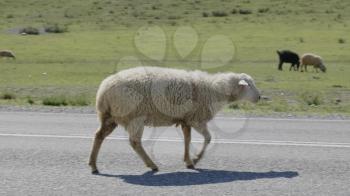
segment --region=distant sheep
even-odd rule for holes
[[[326,68],[321,57],[317,55],[311,53],[307,53],[303,55],[301,59],[301,71],[303,71],[303,67],[307,72],[307,66],[310,65],[314,66],[314,70],[315,69],[317,73],[320,68],[322,72],[326,72]]]
[[[199,71],[189,71],[166,68],[152,67],[139,67],[122,71],[106,78],[101,84],[97,92],[96,101],[97,112],[101,123],[100,127],[96,133],[89,161],[91,167],[94,174],[98,173],[96,162],[101,145],[103,141],[114,129],[119,124],[123,126],[129,134],[129,140],[132,147],[142,159],[147,167],[151,168],[154,172],[159,169],[143,149],[141,142],[144,126],[152,126],[157,127],[162,126],[181,125],[184,134],[185,148],[184,160],[188,168],[194,168],[194,166],[202,157],[208,144],[210,143],[211,136],[208,130],[207,124],[222,107],[227,103],[243,99],[256,102],[260,99],[260,94],[256,87],[252,78],[246,74],[225,73],[211,74]],[[205,141],[202,149],[194,160],[190,159],[189,148],[191,137],[191,126],[204,137]]]
[[[282,70],[282,67],[283,63],[291,63],[291,65],[289,70],[291,71],[292,68],[294,68],[294,70],[298,70],[300,65],[299,56],[298,54],[289,50],[280,50],[282,51],[277,50],[277,53],[279,57],[279,61],[278,68],[280,70]]]
[[[0,57],[4,57],[11,58],[15,59],[16,58],[13,52],[8,50],[0,50]]]

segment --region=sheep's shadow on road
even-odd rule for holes
[[[201,169],[197,169],[187,172],[180,172],[164,173],[158,174],[150,171],[145,173],[141,175],[121,175],[99,174],[100,176],[121,178],[124,182],[137,185],[150,186],[181,186],[196,185],[211,184],[231,182],[238,181],[247,181],[261,179],[286,178],[291,178],[299,176],[298,172],[292,171],[285,171],[277,172],[273,171],[265,172],[247,172],[235,171],[217,170]]]

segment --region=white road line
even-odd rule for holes
[[[214,121],[216,119],[229,120],[248,120],[265,121],[291,121],[308,122],[350,122],[350,120],[346,119],[312,119],[294,118],[276,118],[254,117],[250,118],[250,117],[245,118],[233,117],[227,117],[219,116],[215,118],[214,117]]]
[[[313,142],[291,141],[282,141],[260,140],[238,140],[220,139],[216,139],[211,142],[217,144],[234,144],[257,145],[262,145],[285,146],[298,146],[311,147],[346,148],[350,148],[350,143],[342,143],[320,142]],[[0,134],[0,137],[24,137],[47,138],[55,138],[78,139],[88,139],[92,140],[94,138],[91,136],[69,135],[48,135],[28,134]],[[165,142],[183,142],[183,138],[145,138],[144,141]],[[128,137],[109,137],[106,139],[113,140],[128,140]],[[200,143],[203,141],[196,139],[191,141],[196,143]]]

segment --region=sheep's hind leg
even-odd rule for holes
[[[201,134],[204,138],[204,143],[202,148],[201,151],[200,151],[195,159],[193,159],[194,164],[197,164],[203,156],[207,147],[211,140],[211,136],[208,130],[207,125],[203,125],[203,126],[194,127],[197,132]]]
[[[96,131],[92,149],[89,160],[89,164],[92,170],[93,175],[94,174],[98,174],[99,172],[97,168],[96,163],[99,151],[101,147],[103,140],[110,134],[111,134],[117,125],[111,118],[101,118],[101,124],[100,128]]]
[[[130,123],[126,128],[129,134],[129,140],[130,144],[134,150],[141,158],[147,167],[151,168],[153,172],[154,171],[158,171],[158,167],[156,165],[147,154],[144,149],[142,145],[141,139],[143,134],[144,126],[142,123]]]
[[[183,125],[181,125],[184,136],[184,142],[185,146],[184,151],[184,160],[186,164],[186,167],[190,169],[194,169],[194,165],[192,160],[191,160],[189,151],[190,147],[191,137],[191,127],[187,125],[181,124]]]

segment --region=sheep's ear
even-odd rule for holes
[[[248,83],[244,80],[240,80],[238,84],[240,85],[238,86],[248,86]]]

